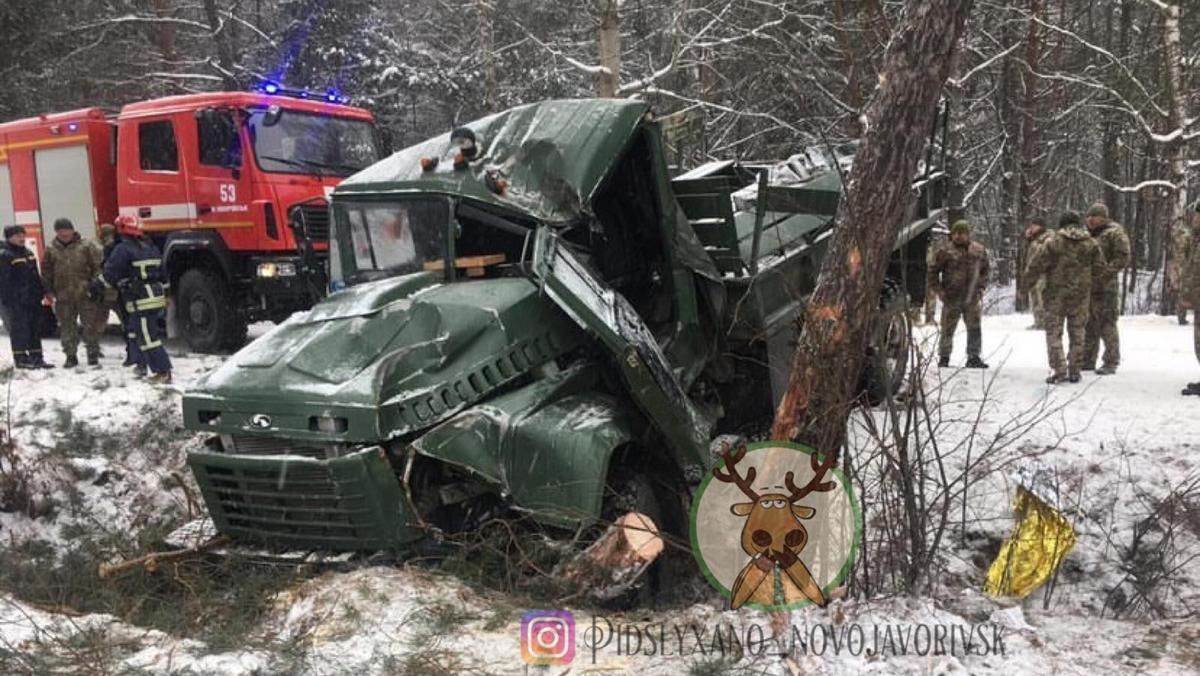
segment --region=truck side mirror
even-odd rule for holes
[[[271,127],[277,124],[281,118],[283,110],[277,105],[271,105],[264,114],[262,123],[264,127]]]

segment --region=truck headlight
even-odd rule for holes
[[[290,277],[296,275],[296,267],[294,263],[286,262],[265,262],[259,264],[257,268],[257,277],[266,279],[278,277]]]

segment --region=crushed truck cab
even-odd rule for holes
[[[433,533],[470,528],[506,510],[521,512],[550,527],[577,528],[600,521],[621,482],[650,480],[686,495],[687,477],[698,478],[710,463],[709,444],[715,434],[760,430],[770,419],[806,294],[811,290],[840,197],[839,167],[848,157],[814,150],[777,164],[713,163],[672,179],[664,158],[660,126],[644,102],[572,99],[534,104],[499,113],[395,154],[340,183],[331,198],[330,275],[335,292],[306,312],[297,313],[205,377],[184,396],[185,424],[211,434],[207,449],[188,458],[218,531],[238,538],[285,547],[345,549],[402,548]],[[864,381],[895,390],[908,347],[906,299],[923,297],[925,246],[940,209],[940,173],[930,165],[916,181],[916,217],[896,243],[888,295],[881,303],[876,356]],[[672,491],[648,491],[658,513],[669,511]]]

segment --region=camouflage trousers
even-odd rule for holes
[[[1048,306],[1043,318],[1049,366],[1056,375],[1078,374],[1081,370],[1084,358],[1087,326],[1089,319],[1089,300],[1086,296],[1080,301],[1069,303],[1054,303]],[[1064,360],[1063,328],[1065,320],[1069,344],[1069,352]]]
[[[63,353],[69,356],[75,355],[82,337],[88,355],[98,355],[100,351],[99,342],[108,315],[103,306],[86,299],[57,298],[55,305],[55,314],[58,320]]]
[[[1193,326],[1194,353],[1198,363],[1200,363],[1200,321],[1195,321],[1194,317]]]
[[[1104,343],[1103,366],[1117,367],[1120,362],[1119,334],[1117,325],[1119,313],[1119,297],[1111,292],[1100,295],[1093,294],[1090,301],[1089,316],[1087,324],[1083,365],[1093,368],[1100,353],[1100,342]]]
[[[1036,327],[1043,328],[1047,326],[1046,320],[1047,316],[1044,298],[1044,294],[1046,286],[1046,279],[1043,275],[1034,284],[1029,292],[1029,300],[1031,312],[1033,316]]]
[[[972,301],[960,302],[943,302],[941,318],[939,349],[939,358],[949,358],[953,350],[953,340],[960,318],[967,327],[967,357],[979,357],[982,349],[981,316],[981,301],[977,299]]]
[[[924,323],[929,324],[934,323],[936,316],[937,301],[938,301],[937,295],[931,287],[927,291],[923,309],[924,313]]]

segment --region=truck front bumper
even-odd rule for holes
[[[381,447],[372,447],[337,458],[324,460],[300,456],[251,456],[202,451],[190,452],[187,459],[218,532],[247,541],[274,547],[339,550],[396,549],[420,539],[424,534],[396,475]]]

